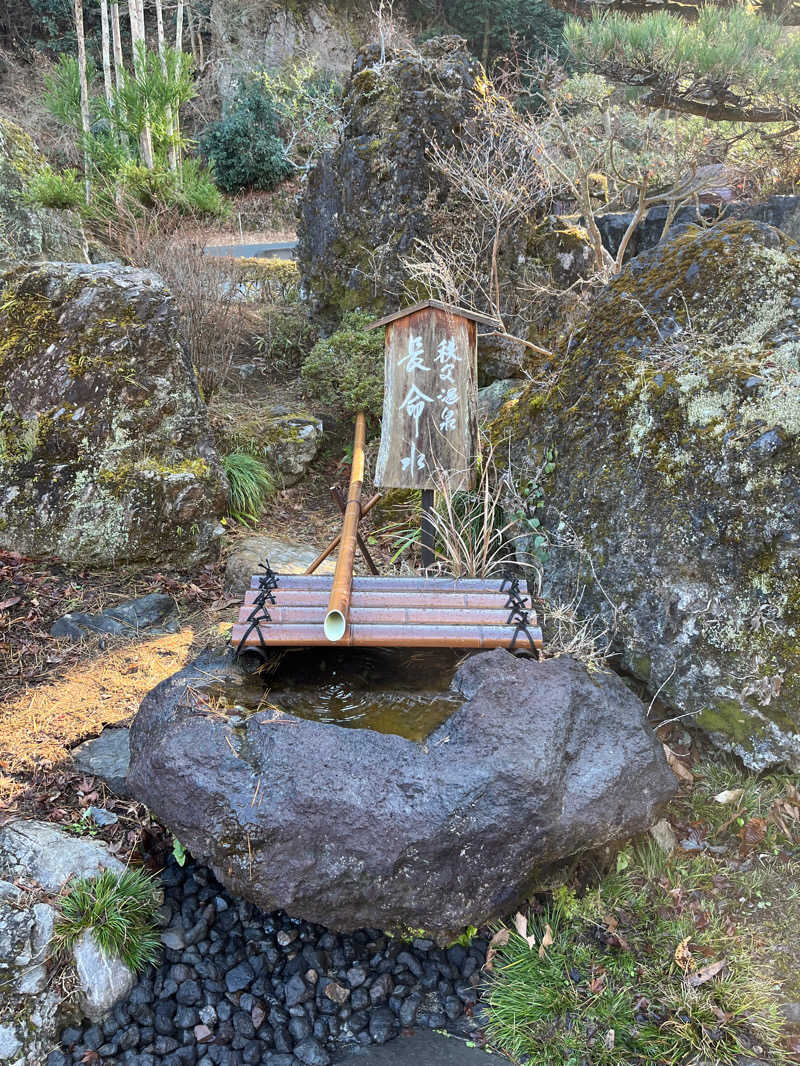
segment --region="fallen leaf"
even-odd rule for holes
[[[589,982],[589,989],[592,994],[599,994],[605,986],[606,982],[606,976],[605,971],[602,971],[592,977]]]
[[[674,960],[681,970],[685,973],[688,971],[692,963],[692,957],[691,952],[688,947],[691,937],[687,935],[679,944],[676,948],[674,954]]]
[[[694,972],[687,977],[687,983],[693,987],[699,987],[719,974],[726,967],[726,959],[723,959],[707,964]]]
[[[509,943],[510,935],[510,930],[506,928],[502,928],[493,935],[488,946],[484,968],[490,972],[493,970],[493,960],[497,953],[499,947],[504,946]]]
[[[553,939],[551,927],[546,923],[544,934],[539,949],[539,958],[544,960],[546,953],[546,948],[552,945],[554,941]],[[530,944],[531,948],[534,946]]]
[[[9,608],[21,602],[22,598],[20,595],[15,597],[11,597],[0,602],[0,610],[4,610]]]
[[[527,930],[527,918],[518,911],[514,918],[515,929],[519,936],[527,942],[531,951],[537,942],[535,936],[529,936]]]
[[[663,747],[668,764],[678,778],[688,783],[693,783],[695,779],[691,772],[677,757],[672,751],[668,745],[664,744]]]
[[[606,1050],[610,1051],[614,1049],[615,1043],[615,1029],[610,1029],[606,1034],[604,1040],[604,1046]]]
[[[755,847],[763,841],[766,835],[767,825],[765,819],[754,817],[749,820],[742,828],[739,834],[743,847],[749,849]]]
[[[737,801],[744,793],[744,788],[736,788],[738,789],[724,790],[713,797],[716,802],[722,805],[726,805]]]

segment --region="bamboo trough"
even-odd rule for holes
[[[483,579],[479,578],[352,576],[356,546],[360,547],[372,570],[373,564],[358,533],[364,472],[365,419],[362,413],[357,418],[349,489],[344,507],[342,532],[311,566],[313,570],[338,544],[339,554],[333,576],[308,573],[300,575],[274,575],[268,567],[266,573],[253,576],[231,636],[243,664],[255,670],[267,658],[270,649],[337,645],[349,647],[491,649],[500,648],[536,654],[542,647],[542,635],[529,599],[513,578]],[[377,501],[373,496],[365,511]]]

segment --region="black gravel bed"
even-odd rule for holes
[[[486,939],[474,938],[468,947],[457,944],[442,950],[427,938],[404,942],[372,929],[342,934],[279,912],[267,913],[225,891],[208,868],[188,862],[182,869],[172,859],[162,875],[164,895],[161,966],[145,971],[128,997],[101,1022],[63,1030],[60,1047],[49,1055],[46,1066],[92,1063],[125,1066],[327,1066],[342,1047],[383,1043],[410,1028],[443,1029],[481,1043],[487,1012],[479,999],[482,969],[487,951]]]

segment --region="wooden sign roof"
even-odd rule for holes
[[[498,328],[501,324],[497,319],[454,305],[431,299],[414,304],[374,321],[365,327],[368,330],[380,327],[425,309],[432,308],[444,311],[451,314],[465,318],[480,324]]]

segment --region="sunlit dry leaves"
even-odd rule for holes
[[[514,917],[514,921],[515,929],[519,936],[527,942],[530,949],[532,950],[536,943],[536,937],[528,935],[527,918],[518,911]]]
[[[704,966],[687,976],[687,983],[693,987],[698,987],[720,974],[726,966],[726,959],[721,959]]]
[[[663,747],[667,762],[677,777],[688,784],[694,783],[694,776],[682,761],[677,757],[669,746],[664,743]]]
[[[688,947],[691,937],[687,936],[677,946],[674,953],[674,960],[681,970],[685,973],[689,970],[692,964],[692,954]]]
[[[740,799],[744,792],[744,788],[736,788],[738,789],[724,790],[713,797],[718,804],[727,805],[735,802]]]
[[[546,953],[546,948],[552,945],[554,941],[553,939],[551,927],[546,923],[544,934],[539,949],[539,958],[544,960]],[[533,943],[529,945],[533,948]]]
[[[489,943],[484,966],[485,970],[491,972],[493,969],[493,961],[499,948],[508,944],[510,937],[510,930],[506,928],[502,928],[494,934]]]

